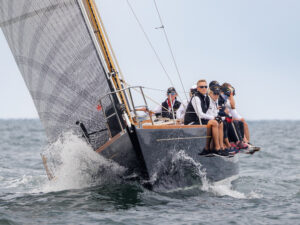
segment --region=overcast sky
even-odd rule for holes
[[[186,90],[199,79],[216,80],[223,82],[227,81],[233,84],[237,91],[237,109],[247,119],[255,120],[262,119],[300,119],[300,87],[300,42],[300,0],[157,0],[158,5],[183,79]],[[125,0],[96,0],[125,77],[128,82],[133,85],[141,85],[165,90],[171,85],[144,38]],[[32,100],[16,65],[2,32],[0,34],[0,118],[38,118],[37,113]],[[159,54],[167,70],[172,77],[176,87],[180,91],[179,81],[169,53],[162,31],[155,29],[160,23],[152,0],[130,0],[130,1]],[[163,101],[165,93],[157,92],[148,92],[159,101]]]

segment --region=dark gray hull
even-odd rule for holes
[[[201,156],[199,154],[205,146],[206,140],[206,128],[188,128],[166,129],[141,129],[137,128],[136,131],[147,170],[151,178],[157,171],[157,167],[163,162],[166,162],[178,152],[184,152],[186,158],[194,161],[195,164],[200,164],[201,169],[205,174],[206,178],[211,181],[218,181],[237,175],[239,171],[238,158],[237,156],[228,158],[228,157],[215,156],[211,157]]]
[[[201,170],[201,173],[210,181],[219,181],[233,176],[238,175],[238,159],[236,156],[231,158],[218,156],[209,157],[201,156],[198,153],[204,148],[206,141],[206,128],[202,127],[198,128],[186,128],[164,129],[144,129],[136,128],[130,132],[128,131],[116,136],[108,143],[96,151],[107,158],[115,161],[119,164],[127,168],[129,173],[134,172],[146,180],[150,180],[157,176],[164,176],[164,179],[169,174],[170,166],[179,153],[181,156],[181,161],[185,161],[191,165]],[[179,182],[184,179],[178,175],[179,172],[177,171],[178,178],[176,182],[181,186],[188,185],[194,184],[190,182]],[[186,174],[182,176],[187,176]]]

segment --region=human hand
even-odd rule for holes
[[[216,116],[218,117],[215,117],[215,119],[219,124],[222,123],[222,118],[220,116]]]

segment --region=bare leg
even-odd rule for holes
[[[207,132],[206,145],[205,149],[208,150],[210,149],[210,145],[211,141],[212,137],[211,139],[212,133],[212,126],[211,125],[207,125]]]
[[[250,135],[248,125],[244,119],[240,120],[243,122],[244,126],[244,133],[246,140],[247,138],[246,142],[249,142],[250,140]]]
[[[222,123],[220,124],[219,125],[219,132],[218,130],[219,134],[219,140],[220,148],[224,150],[224,143],[223,138],[224,140],[223,135],[223,123]]]
[[[231,147],[230,143],[228,138],[225,138],[224,141],[226,147],[229,148]]]
[[[214,144],[216,150],[220,150],[219,135],[219,125],[217,121],[215,120],[209,120],[208,125],[210,125],[212,128],[212,136]]]

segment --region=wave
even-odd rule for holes
[[[191,157],[186,154],[184,150],[179,150],[181,151],[175,152],[177,151],[171,152],[169,156],[159,162],[156,167],[157,168],[150,178],[150,182],[154,190],[159,191],[170,191],[189,186],[193,186],[197,184],[205,183],[207,182],[205,170],[203,170],[202,165],[198,162],[197,162]]]
[[[97,153],[93,151],[92,147],[79,137],[70,132],[67,132],[54,143],[47,147],[47,149],[43,152],[43,156],[47,157],[49,169],[54,176],[54,178],[45,184],[40,191],[44,192],[59,191],[69,189],[79,189],[112,182],[120,182],[122,176],[127,169],[110,160],[106,159]]]
[[[153,174],[151,178],[151,182],[154,186],[154,190],[159,192],[170,193],[175,193],[179,192],[183,195],[185,191],[189,196],[192,190],[193,195],[198,195],[204,192],[210,193],[216,196],[227,196],[238,199],[244,199],[261,198],[262,196],[252,191],[250,193],[246,194],[234,189],[232,183],[239,178],[239,176],[235,176],[216,182],[211,182],[207,179],[206,174],[205,168],[202,167],[201,163],[197,162],[191,157],[186,154],[184,150],[177,152],[173,152],[171,157],[167,160],[162,160],[157,167],[157,172]]]
[[[86,143],[86,141],[70,132],[68,132],[63,135],[54,143],[46,147],[43,154],[47,159],[47,164],[55,179],[49,181],[44,173],[42,176],[41,173],[34,175],[24,175],[20,178],[8,179],[0,177],[0,180],[4,182],[7,190],[14,189],[18,192],[21,190],[23,192],[38,193],[43,192],[43,193],[74,189],[79,189],[108,184],[120,184],[124,181],[123,177],[126,173],[126,169],[114,162],[105,158],[93,151],[92,147]],[[161,160],[157,167],[157,171],[152,175],[150,180],[141,182],[150,183],[154,191],[159,192],[170,193],[178,191],[189,192],[193,189],[199,189],[191,195],[198,195],[204,192],[210,193],[216,196],[228,196],[239,199],[252,198],[258,198],[262,197],[254,192],[245,194],[236,190],[232,187],[232,182],[238,177],[234,177],[218,182],[212,183],[207,179],[205,170],[199,162],[197,162],[191,157],[186,154],[184,150],[177,152],[172,152],[167,159]]]

